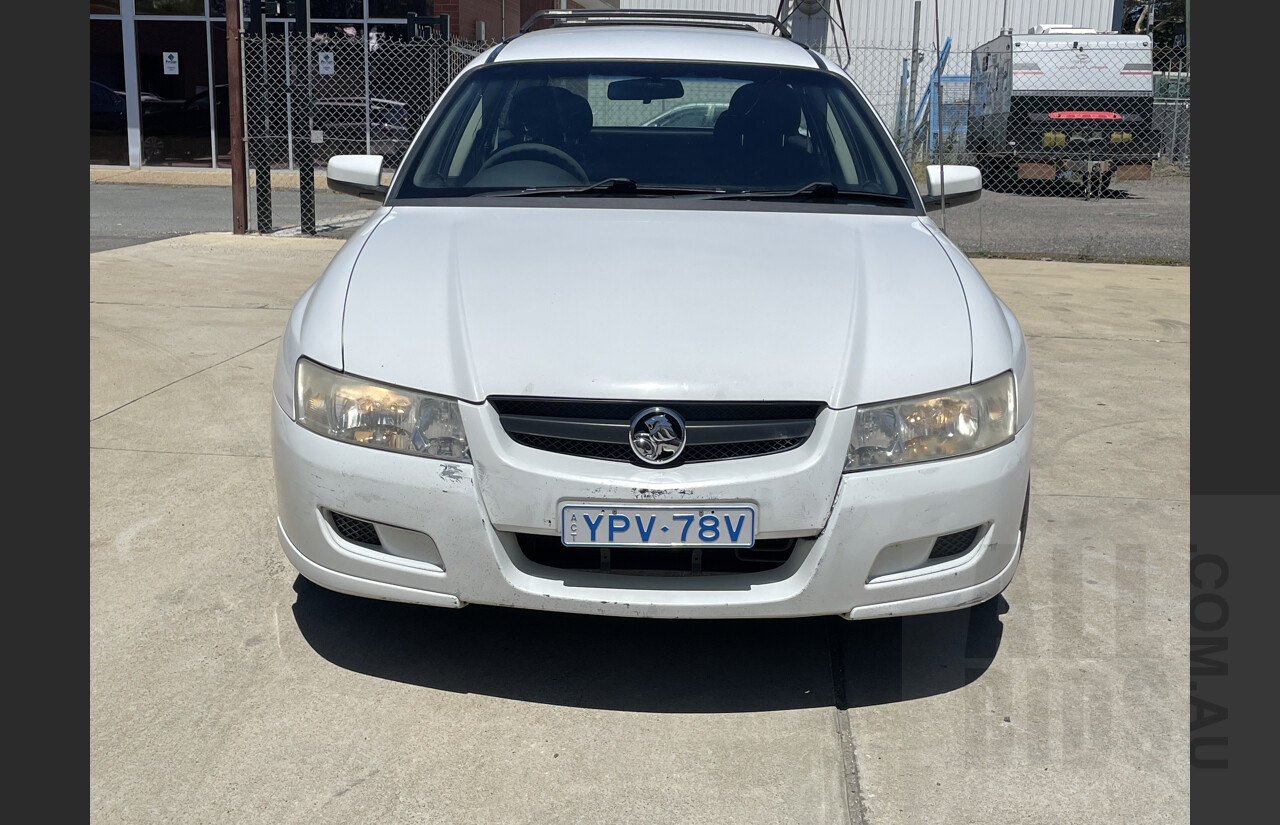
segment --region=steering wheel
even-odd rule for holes
[[[500,150],[485,160],[478,171],[482,171],[499,164],[509,161],[525,159],[550,163],[572,174],[582,183],[588,183],[588,178],[584,169],[572,156],[560,149],[550,145],[541,143],[517,143]]]

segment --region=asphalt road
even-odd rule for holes
[[[1077,188],[1040,181],[1029,182],[1016,192],[984,191],[978,202],[946,210],[945,219],[936,212],[933,218],[970,257],[994,256],[1041,257],[1049,259],[1190,266],[1190,175],[1173,173],[1149,180],[1118,183],[1100,197],[1084,198]]]
[[[90,253],[196,233],[233,231],[233,209],[230,188],[225,186],[100,183],[90,182]],[[347,237],[355,224],[349,217],[366,215],[372,210],[369,202],[323,189],[316,189],[314,206],[317,237]],[[296,234],[301,223],[300,199],[297,189],[279,189],[271,193],[272,224],[280,234]],[[254,193],[250,192],[250,217],[254,215]]]
[[[1116,185],[1104,198],[1083,199],[1074,189],[1035,186],[1016,193],[984,191],[978,202],[933,214],[934,219],[967,254],[974,257],[1029,257],[1059,260],[1190,266],[1190,175],[1176,174]],[[90,183],[90,252],[95,252],[153,240],[201,232],[232,232],[231,190],[225,187]],[[314,218],[318,237],[345,238],[373,208],[369,202],[318,187],[315,193]],[[302,219],[297,189],[278,189],[271,194],[272,226],[278,234],[297,234]],[[250,191],[250,228],[258,226],[253,219],[256,194]]]

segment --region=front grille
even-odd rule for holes
[[[336,531],[345,539],[354,543],[375,546],[382,546],[374,524],[331,511],[330,515]]]
[[[978,535],[979,527],[974,527],[966,530],[941,536],[936,539],[929,556],[930,559],[940,559],[958,555],[968,551],[972,546]]]
[[[630,447],[630,427],[633,416],[649,407],[665,407],[677,413],[686,423],[686,445],[678,460],[666,466],[758,456],[791,450],[803,444],[812,433],[823,404],[808,402],[680,402],[494,397],[489,399],[508,435],[517,443],[531,448],[575,456],[643,465]]]
[[[773,539],[757,541],[752,548],[642,548],[626,547],[600,548],[563,545],[559,536],[516,534],[518,546],[525,557],[533,563],[554,569],[602,572],[625,575],[682,576],[738,574],[766,572],[781,566],[789,559],[795,547],[796,539]]]
[[[513,440],[522,445],[536,449],[571,455],[615,461],[630,461],[635,457],[629,445],[624,444],[546,437],[517,432],[507,431]]]

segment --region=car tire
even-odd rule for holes
[[[143,162],[148,163],[165,159],[166,154],[166,147],[165,142],[162,138],[155,136],[149,136],[144,138],[142,148]]]
[[[1029,477],[1024,498],[1024,507],[1020,522],[1020,541],[1019,554],[1024,555],[1026,551],[1027,530],[1029,521],[1030,491],[1031,486]],[[1008,588],[1010,581],[994,596],[980,604],[986,604],[994,602],[995,598],[1002,595]]]
[[[1024,502],[1024,509],[1021,517],[1020,528],[1021,539],[1023,548],[1025,550],[1027,531],[1029,520],[1030,490],[1031,488],[1030,479],[1029,477]]]

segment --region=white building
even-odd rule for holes
[[[620,0],[619,8],[678,9],[705,11],[734,11],[773,15],[789,15],[788,22],[798,38],[813,25],[814,18],[826,18],[828,46],[843,46],[846,36],[850,47],[909,48],[913,41],[916,10],[919,6],[921,43],[933,43],[937,16],[940,38],[952,37],[954,47],[966,52],[998,35],[1003,27],[1021,33],[1039,23],[1066,23],[1107,32],[1115,25],[1121,4],[1119,0]]]

